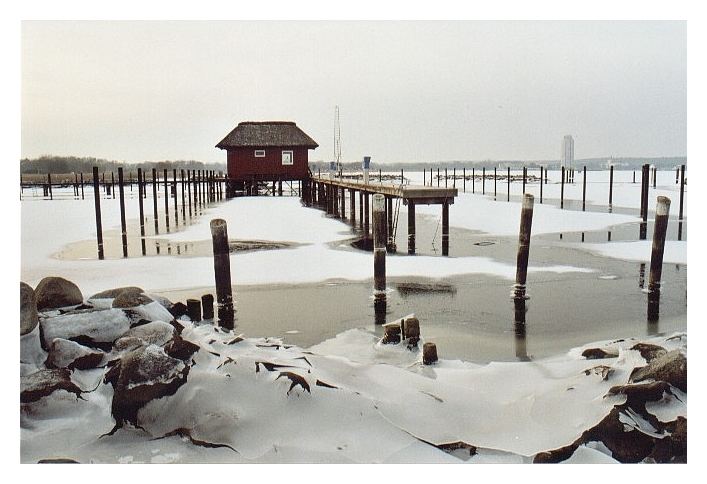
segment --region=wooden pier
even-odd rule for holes
[[[393,227],[396,222],[394,215],[393,201],[401,202],[408,207],[408,254],[415,254],[415,206],[420,205],[442,205],[442,255],[449,255],[449,205],[453,204],[458,192],[457,188],[423,186],[386,183],[366,183],[350,179],[313,176],[306,181],[301,195],[307,205],[315,204],[326,207],[327,213],[339,217],[345,217],[346,209],[346,195],[348,191],[350,202],[351,223],[356,223],[356,198],[359,198],[359,224],[367,238],[370,233],[369,223],[370,217],[370,197],[377,193],[384,195],[388,230],[388,247],[394,249]]]

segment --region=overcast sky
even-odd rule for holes
[[[225,153],[214,147],[238,122],[248,120],[292,120],[320,144],[309,160],[333,159],[334,106],[340,106],[343,161],[353,161],[370,154],[375,162],[525,159],[559,159],[562,136],[574,135],[576,158],[614,156],[677,156],[686,155],[686,27],[684,22],[137,22],[32,22],[22,23],[22,157],[34,157],[44,154],[88,156],[127,161],[192,159],[225,162]]]

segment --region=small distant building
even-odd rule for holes
[[[309,177],[308,150],[317,148],[318,144],[291,121],[262,121],[258,122],[246,121],[238,124],[216,147],[227,151],[227,196],[233,196],[237,190],[251,193],[262,183],[301,181]]]

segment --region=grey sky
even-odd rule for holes
[[[333,158],[334,106],[341,106],[342,158],[350,162],[370,154],[376,162],[503,159],[558,159],[563,134],[574,135],[576,157],[617,156],[670,156],[686,154],[686,22],[134,22],[24,22],[22,28],[22,157],[48,154],[90,156],[129,161],[178,159],[225,162],[225,154],[213,146],[241,120],[293,120],[321,145],[310,156],[311,160]]]

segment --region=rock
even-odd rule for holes
[[[165,308],[165,309],[170,310],[170,309],[173,305],[173,303],[167,298],[162,296],[151,294],[149,296],[152,300],[157,302]]]
[[[581,442],[600,441],[612,452],[612,457],[617,460],[624,463],[636,463],[640,462],[648,456],[653,451],[655,439],[635,429],[627,430],[625,426],[619,419],[620,412],[619,408],[614,407],[611,411],[599,424],[585,432],[577,443]]]
[[[686,357],[678,350],[673,350],[653,360],[646,366],[634,369],[631,375],[630,380],[634,382],[639,382],[649,380],[664,381],[687,393],[687,364]]]
[[[40,370],[29,375],[21,377],[21,388],[20,399],[21,403],[31,403],[51,394],[55,391],[62,390],[73,393],[78,396],[83,392],[70,380],[70,370],[63,368],[61,369],[54,369]]]
[[[648,363],[666,354],[667,350],[660,346],[646,343],[638,343],[631,348],[631,350],[637,350],[646,361]]]
[[[43,347],[48,348],[55,337],[77,342],[85,346],[110,351],[113,342],[130,329],[130,321],[122,309],[107,309],[103,310],[85,312],[78,314],[67,314],[43,319],[40,323],[43,335]]]
[[[618,395],[616,394],[626,395],[627,398],[626,405],[635,409],[645,409],[645,403],[652,401],[660,401],[663,397],[665,393],[671,393],[669,383],[662,381],[655,381],[657,382],[622,385],[612,387],[609,391],[608,395]]]
[[[41,345],[40,334],[40,330],[37,326],[33,331],[28,334],[20,336],[20,376],[24,376],[32,373],[43,367],[45,361],[47,356]]]
[[[614,348],[600,349],[602,348],[591,348],[585,350],[581,355],[587,359],[600,359],[613,358],[618,357],[618,349]]]
[[[164,346],[165,352],[170,356],[185,361],[189,360],[193,354],[200,350],[200,346],[196,344],[184,339],[180,336],[176,335],[173,340],[168,343]]]
[[[49,354],[45,363],[48,368],[61,368],[84,370],[98,367],[103,360],[104,352],[91,349],[83,346],[75,342],[59,338],[55,338],[51,343],[49,349]]]
[[[135,346],[136,343],[144,345],[154,344],[158,346],[163,346],[174,338],[176,334],[176,330],[171,324],[160,321],[156,321],[131,328],[114,342],[115,349],[121,350]]]
[[[187,306],[180,302],[176,302],[178,303],[174,303],[171,307],[167,308],[174,318],[178,318],[187,314]]]
[[[181,360],[170,357],[161,347],[154,345],[141,347],[123,356],[111,370],[105,375],[105,381],[114,385],[114,391],[111,412],[118,428],[126,422],[139,426],[137,412],[149,401],[176,393],[179,387],[185,383],[189,370],[189,366],[185,365]]]
[[[34,290],[27,284],[23,282],[20,282],[20,336],[28,334],[34,330],[38,323],[38,316],[36,299]]]
[[[83,301],[83,297],[79,288],[72,282],[60,277],[44,277],[37,286],[35,290],[36,301],[38,310],[53,309],[69,306],[80,305]]]
[[[89,300],[98,299],[113,299],[117,297],[121,293],[125,291],[135,292],[140,293],[144,293],[144,290],[141,288],[133,286],[127,286],[103,291],[93,295],[87,299]]]
[[[118,294],[112,302],[112,308],[132,308],[138,306],[145,305],[153,302],[153,300],[137,288],[130,288]]]
[[[36,463],[41,464],[79,464],[79,462],[75,460],[67,458],[49,458],[45,459],[41,459]]]

